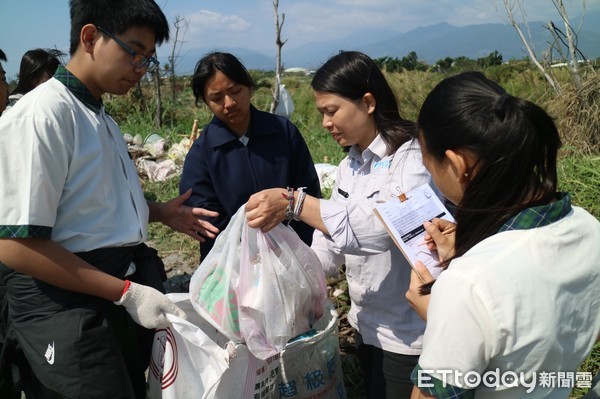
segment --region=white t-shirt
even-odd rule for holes
[[[475,398],[567,398],[574,384],[577,368],[589,354],[600,330],[600,223],[582,208],[575,207],[563,218],[546,226],[525,230],[514,230],[498,233],[477,244],[463,256],[451,262],[449,268],[440,275],[433,287],[427,315],[428,321],[423,343],[424,349],[419,361],[419,367],[428,374],[455,386],[470,387],[454,371],[476,377],[495,372],[512,386],[511,374],[515,372],[519,379],[518,386],[487,387],[493,379],[480,385],[475,392]]]
[[[134,245],[146,240],[149,212],[133,162],[130,158],[121,132],[112,118],[105,113],[104,106],[97,112],[87,107],[61,82],[53,78],[21,98],[11,110],[0,118],[0,233],[2,238],[51,238],[72,252],[88,251],[100,248]]]
[[[319,257],[326,273],[330,275],[337,273],[341,265],[345,264],[351,304],[348,318],[351,325],[359,331],[365,343],[396,353],[417,355],[421,352],[424,323],[407,302],[404,294],[409,286],[411,267],[398,249],[373,211],[375,205],[430,181],[430,177],[422,163],[420,148],[415,140],[403,144],[393,155],[386,155],[386,146],[379,135],[361,155],[357,147],[352,147],[347,157],[341,161],[330,200],[320,200],[321,216],[331,236],[330,238],[315,230],[312,247]]]

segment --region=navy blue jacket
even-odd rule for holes
[[[194,143],[186,157],[180,182],[180,192],[184,193],[191,187],[193,192],[186,204],[219,212],[220,216],[209,221],[223,231],[239,207],[246,203],[252,194],[268,188],[307,187],[307,193],[320,199],[320,186],[318,176],[306,143],[297,128],[287,118],[258,110],[251,105],[251,123],[246,135],[249,140],[246,147],[241,143],[236,135],[221,121],[215,116],[202,131],[200,136]],[[313,228],[301,222],[292,221],[290,225],[308,246],[312,240]],[[215,241],[209,239],[200,244],[201,258],[205,258]]]

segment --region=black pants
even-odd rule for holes
[[[3,368],[0,363],[0,398],[5,399],[20,399],[21,395],[14,388],[12,378],[12,373],[9,367]],[[5,299],[6,291],[3,280],[0,274],[0,355],[2,351],[2,348],[6,339],[6,328],[5,323],[8,313],[8,303]]]
[[[124,308],[102,299],[57,288],[10,269],[0,263],[0,268],[7,292],[6,296],[9,306],[6,341],[2,351],[2,371],[13,370],[12,380],[25,391],[27,397],[35,399],[78,398],[142,399],[146,397],[145,371],[149,362],[154,331],[135,324]],[[128,278],[132,281],[151,286],[163,291],[164,266],[154,250],[144,245],[134,247],[107,249],[75,254],[111,275],[123,278],[131,260],[135,261],[138,271]]]
[[[389,352],[377,347],[370,345],[364,343],[360,334],[356,330],[354,334],[357,347],[357,353],[363,374],[365,385],[366,394],[368,399],[409,399],[413,388],[410,376],[419,359],[419,355],[406,355]]]

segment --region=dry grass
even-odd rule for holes
[[[564,144],[568,148],[573,148],[584,154],[591,155],[600,153],[600,75],[591,72],[584,79],[581,88],[577,89],[574,85],[563,86],[563,92],[550,99],[547,104],[548,111],[554,116]]]

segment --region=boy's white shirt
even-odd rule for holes
[[[0,226],[43,226],[52,228],[52,239],[73,253],[101,248],[133,245],[144,241],[146,237],[149,212],[134,164],[128,155],[126,143],[118,126],[102,107],[99,113],[95,113],[75,97],[61,82],[53,78],[23,97],[0,121],[0,187],[4,188],[0,200]]]

